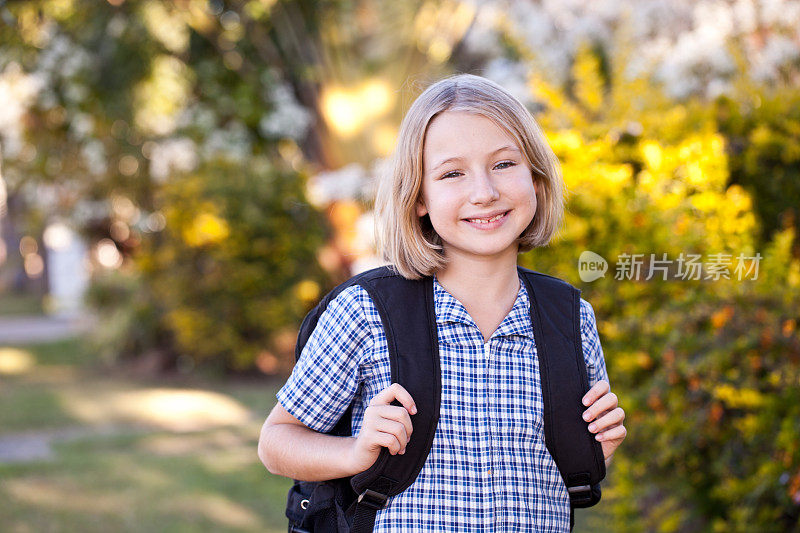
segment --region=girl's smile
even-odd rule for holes
[[[498,213],[487,215],[478,215],[466,218],[465,220],[481,230],[486,230],[493,229],[500,226],[507,218],[507,216],[510,211],[502,211]]]

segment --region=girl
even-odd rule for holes
[[[378,249],[402,276],[411,279],[432,275],[442,378],[439,421],[428,458],[414,483],[377,512],[374,531],[512,531],[562,532],[570,530],[570,504],[563,480],[544,443],[542,395],[527,292],[517,273],[517,254],[548,244],[562,218],[564,189],[558,162],[533,117],[520,102],[495,83],[478,76],[463,74],[444,79],[428,87],[411,106],[401,126],[391,172],[381,181],[376,202]],[[391,383],[387,343],[378,313],[366,290],[354,284],[333,300],[320,320],[262,429],[258,454],[271,473],[308,481],[340,478],[362,472],[374,463],[382,447],[401,455],[413,433],[414,398],[400,385]],[[609,386],[592,306],[581,298],[581,339],[591,388],[584,398],[586,424],[602,445],[607,464],[626,434],[623,412]],[[352,402],[352,438],[325,435]]]

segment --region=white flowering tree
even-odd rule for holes
[[[181,353],[186,360],[215,359],[224,367],[251,368],[257,360],[266,371],[276,371],[277,350],[287,351],[288,334],[327,279],[314,254],[323,243],[325,222],[304,196],[306,160],[300,146],[314,156],[316,143],[313,137],[314,109],[298,101],[291,56],[281,57],[267,11],[260,2],[151,1],[65,2],[3,2],[0,11],[0,140],[2,204],[6,267],[10,272],[17,247],[29,257],[42,256],[43,242],[64,235],[67,227],[78,231],[91,245],[90,265],[95,283],[89,297],[108,324],[101,324],[102,345],[108,357],[157,351],[170,363]],[[38,272],[25,264],[27,274],[46,278],[46,256]]]

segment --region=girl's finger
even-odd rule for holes
[[[582,399],[583,405],[588,406],[592,405],[596,400],[605,394],[610,391],[610,384],[604,380],[600,380],[586,393]]]
[[[600,434],[596,435],[596,440],[603,441],[623,440],[627,434],[627,430],[624,425],[618,425]]]
[[[589,432],[598,433],[621,424],[625,418],[625,414],[623,408],[617,408],[604,414],[588,426]]]
[[[379,432],[375,434],[373,441],[380,446],[385,447],[389,450],[392,455],[396,454],[404,448],[396,436],[390,433]]]
[[[408,411],[403,407],[388,405],[369,406],[367,410],[371,411],[373,416],[402,424],[405,428],[406,432],[410,438],[413,431],[413,426]]]
[[[384,418],[377,421],[374,427],[377,431],[390,434],[396,437],[401,446],[401,449],[405,447],[409,439],[409,434],[407,433],[405,425],[397,421]]]
[[[372,398],[369,405],[389,405],[395,400],[399,401],[406,410],[411,414],[416,414],[417,410],[416,406],[409,392],[398,383],[394,383],[381,391]]]
[[[588,422],[592,420],[596,417],[607,411],[609,411],[617,407],[618,403],[618,397],[613,393],[609,393],[604,395],[587,409],[583,414],[584,420]]]

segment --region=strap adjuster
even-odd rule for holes
[[[567,487],[567,491],[569,492],[571,503],[576,504],[587,503],[591,501],[592,497],[592,489],[591,485],[578,485],[580,486]]]
[[[363,493],[359,495],[357,502],[362,505],[370,509],[377,510],[381,509],[385,506],[388,499],[388,496],[377,492],[367,488]]]

